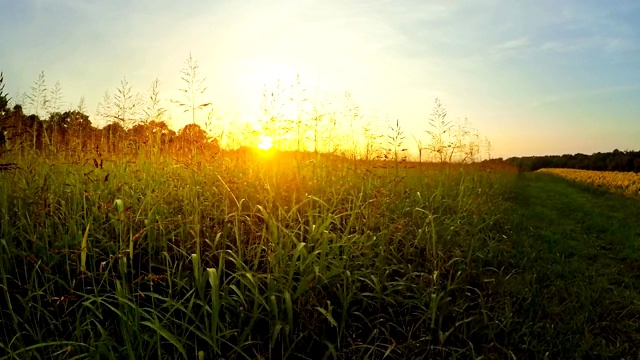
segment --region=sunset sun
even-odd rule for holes
[[[272,142],[272,138],[269,136],[260,136],[260,143],[258,144],[258,148],[262,150],[266,151],[271,149],[273,144]]]

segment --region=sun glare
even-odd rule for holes
[[[260,143],[258,144],[258,148],[265,151],[270,150],[272,147],[272,138],[269,136],[260,136]]]

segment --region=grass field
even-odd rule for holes
[[[0,172],[0,359],[72,358],[112,359],[311,358],[345,359],[358,358],[632,358],[640,349],[640,254],[640,202],[615,195],[594,193],[548,174],[537,173],[520,175],[510,170],[457,165],[417,165],[362,162],[310,154],[275,154],[268,158],[252,152],[223,156],[214,160],[182,164],[169,159],[127,161],[91,160],[74,164],[41,159],[21,159],[20,170]]]
[[[535,359],[550,353],[549,358],[635,358],[640,350],[640,255],[640,202],[619,195],[596,191],[546,173],[529,173],[519,180],[514,192],[513,202],[517,210],[514,228],[521,232],[515,236],[513,262],[519,273],[509,289],[513,298],[523,302],[513,308],[518,317],[523,319],[521,338],[530,339],[526,346]]]

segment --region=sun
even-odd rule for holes
[[[267,151],[271,149],[273,144],[272,139],[270,136],[267,136],[261,135],[259,139],[260,139],[260,143],[258,144],[258,148],[262,150]]]

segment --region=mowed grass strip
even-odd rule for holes
[[[593,191],[564,179],[545,173],[530,173],[521,177],[514,189],[515,218],[513,243],[514,251],[512,261],[518,272],[506,293],[513,299],[513,315],[522,326],[517,338],[522,342],[523,354],[530,358],[635,358],[640,350],[640,201],[619,195]]]

